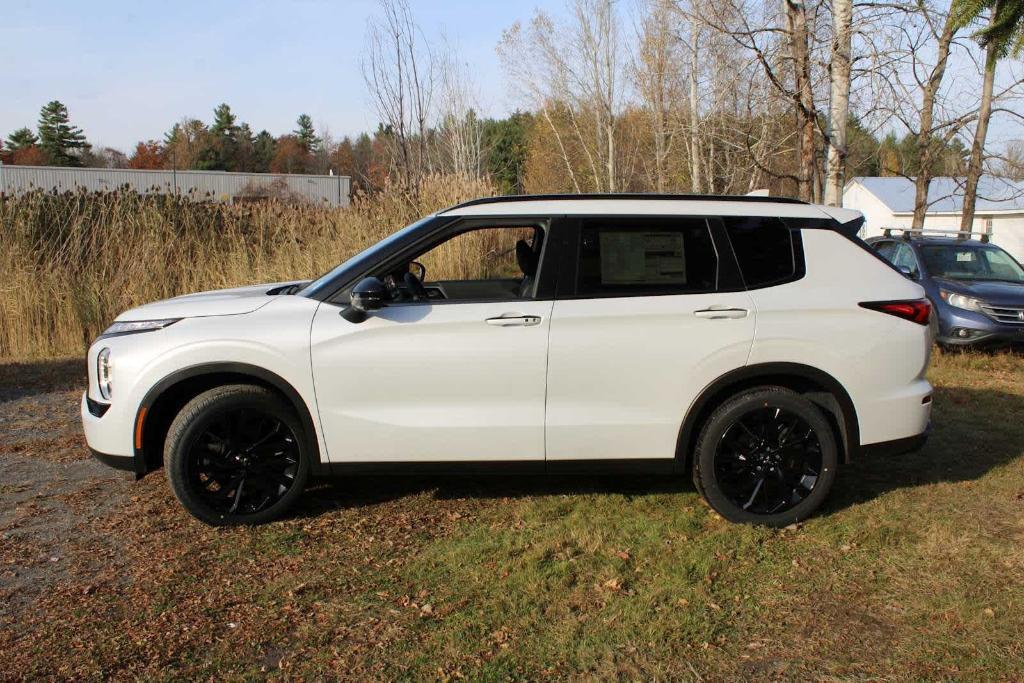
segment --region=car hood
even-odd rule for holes
[[[270,302],[277,291],[291,284],[299,284],[299,282],[280,282],[203,292],[180,296],[147,304],[124,312],[115,319],[119,321],[132,321],[245,314],[254,311]]]
[[[976,298],[987,303],[1011,305],[1017,307],[1024,307],[1024,283],[1019,283],[996,281],[971,281],[942,279],[936,278],[936,283],[944,289]]]

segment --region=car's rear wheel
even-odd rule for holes
[[[725,402],[708,418],[701,431],[694,460],[694,479],[698,488],[713,509],[730,521],[775,526],[785,526],[805,519],[817,509],[826,497],[833,482],[838,461],[838,450],[830,424],[820,409],[798,393],[779,387],[761,387],[746,391]]]
[[[302,492],[309,475],[310,463],[301,423],[288,403],[270,390],[255,385],[230,385],[214,388],[199,395],[186,404],[171,424],[165,444],[165,461],[172,490],[185,509],[199,520],[211,525],[256,524],[272,520],[284,513]]]

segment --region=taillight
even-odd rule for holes
[[[922,300],[867,302],[860,302],[860,306],[865,308],[882,312],[922,325],[928,324],[931,311],[931,304],[927,299]]]

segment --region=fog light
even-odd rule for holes
[[[983,335],[985,331],[969,328],[953,328],[952,332],[952,336],[961,339],[968,339],[977,337]]]

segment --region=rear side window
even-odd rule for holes
[[[603,296],[678,294],[714,291],[717,284],[718,260],[707,222],[702,219],[668,218],[629,218],[586,219],[582,227],[578,271],[577,295]]]
[[[756,288],[784,282],[797,278],[800,269],[794,244],[793,231],[776,218],[764,217],[722,217],[747,288]]]

